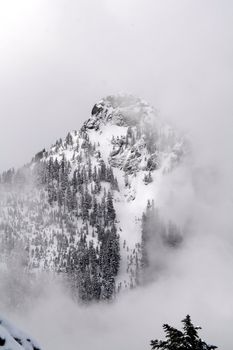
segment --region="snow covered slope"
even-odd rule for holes
[[[40,346],[39,346],[35,340],[31,338],[28,334],[24,333],[3,317],[0,317],[0,348],[3,350],[41,350]]]
[[[50,149],[39,152],[28,165],[16,171],[10,170],[2,175],[2,195],[0,201],[0,234],[3,260],[7,261],[9,255],[14,256],[17,249],[24,252],[22,264],[32,269],[47,269],[67,274],[72,281],[74,287],[81,291],[81,300],[108,299],[118,290],[135,286],[141,259],[142,215],[149,203],[156,202],[156,194],[162,176],[173,169],[181,160],[185,151],[184,140],[168,125],[160,120],[157,112],[143,100],[130,95],[108,96],[94,105],[91,116],[84,124],[80,131],[70,132],[64,140],[58,140]],[[91,284],[91,289],[87,291]]]

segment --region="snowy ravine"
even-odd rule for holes
[[[0,316],[0,349],[5,350],[41,350],[41,348],[35,340],[33,339],[27,334],[16,327],[10,322],[6,319],[4,317]]]
[[[3,268],[15,261],[25,270],[35,271],[48,270],[63,274],[70,281],[72,288],[81,300],[86,301],[112,298],[119,290],[136,286],[141,267],[142,251],[142,216],[148,206],[148,201],[156,204],[156,191],[159,189],[161,178],[179,164],[185,152],[184,140],[176,134],[172,128],[160,120],[156,111],[143,100],[127,95],[107,96],[94,106],[90,118],[85,122],[80,131],[70,132],[64,140],[58,140],[50,149],[39,152],[30,163],[18,170],[10,169],[1,175],[0,226],[1,264]]]

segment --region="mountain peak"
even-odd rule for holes
[[[69,281],[74,294],[79,299],[85,301],[110,299],[118,291],[136,286],[138,282],[137,277],[141,273],[145,258],[142,241],[142,218],[145,210],[149,217],[155,216],[153,204],[163,175],[173,169],[181,160],[185,149],[183,139],[168,125],[161,121],[155,109],[144,101],[131,95],[119,94],[107,96],[94,105],[91,116],[84,124],[80,131],[69,132],[64,140],[60,139],[47,150],[40,151],[28,166],[16,171],[7,172],[0,177],[0,182],[7,191],[0,199],[0,245],[1,257],[10,256],[15,267],[18,256],[18,247],[25,249],[25,260],[28,268],[39,271],[45,269],[65,273]],[[167,241],[164,231],[156,234],[155,239]],[[172,244],[176,244],[177,233],[171,236]],[[27,186],[30,181],[31,186]]]
[[[54,158],[61,162],[63,156],[76,167],[78,159],[83,159],[83,151],[94,144],[97,160],[103,159],[107,163],[114,167],[122,170],[126,173],[134,173],[142,170],[147,171],[154,170],[166,163],[166,171],[170,169],[173,163],[177,161],[183,153],[184,149],[183,144],[183,139],[167,124],[160,119],[156,109],[151,106],[145,101],[132,95],[120,93],[115,95],[109,95],[102,99],[94,105],[91,115],[83,125],[79,133],[76,131],[69,133],[63,141],[61,139],[47,151],[43,150],[33,160]],[[164,162],[165,159],[169,159],[169,161]]]
[[[133,126],[138,125],[142,122],[148,122],[152,123],[155,117],[156,113],[155,109],[151,107],[148,103],[141,99],[132,95],[120,93],[115,95],[110,95],[102,99],[97,103],[93,106],[91,117],[84,124],[84,128],[89,129],[93,129],[97,130],[103,125],[110,123],[111,125],[126,126]]]

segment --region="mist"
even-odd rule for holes
[[[233,30],[232,20],[233,4],[229,1],[142,1],[99,1],[98,5],[88,1],[71,1],[67,4],[63,1],[24,1],[18,6],[15,1],[2,2],[0,6],[1,67],[0,138],[0,169],[20,165],[30,159],[36,151],[47,146],[71,129],[78,129],[89,115],[93,104],[103,96],[123,90],[144,98],[158,109],[162,118],[166,119],[189,138],[192,150],[186,160],[176,169],[163,178],[156,203],[165,217],[181,225],[190,224],[182,248],[167,256],[166,270],[151,284],[123,294],[109,306],[101,304],[82,307],[75,304],[60,281],[52,281],[27,304],[17,310],[11,310],[0,295],[2,313],[33,334],[45,349],[59,350],[64,348],[130,350],[149,349],[150,339],[162,337],[162,323],[168,323],[179,328],[181,319],[189,312],[195,324],[203,326],[201,333],[205,341],[215,344],[221,349],[232,350],[233,300],[233,281],[232,277],[233,259],[233,183],[232,142],[233,119]],[[4,295],[9,285],[1,278],[0,294]]]
[[[73,301],[63,283],[55,279],[45,282],[36,294],[34,289],[18,310],[13,310],[6,305],[1,296],[1,310],[10,318],[37,338],[45,349],[83,348],[88,349],[149,349],[150,339],[163,337],[162,324],[169,323],[180,328],[180,321],[187,313],[191,314],[194,324],[204,327],[200,333],[205,341],[215,344],[221,349],[230,350],[232,346],[231,330],[233,319],[233,291],[232,268],[233,264],[232,211],[232,168],[229,145],[231,141],[227,137],[229,128],[225,130],[224,141],[216,143],[212,141],[222,138],[214,122],[206,129],[204,117],[202,126],[205,130],[205,138],[200,141],[194,128],[190,129],[191,151],[184,161],[175,169],[164,177],[161,183],[156,203],[164,217],[182,226],[189,224],[189,229],[185,232],[184,241],[181,247],[165,256],[166,266],[153,283],[122,294],[111,304],[95,304],[88,306],[80,306]],[[2,280],[1,294],[9,293],[8,285]],[[223,126],[232,121],[226,115],[221,118]],[[218,114],[212,114],[214,120],[218,121]]]

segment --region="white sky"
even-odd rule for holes
[[[30,160],[34,153],[49,145],[72,129],[78,129],[84,120],[87,119],[94,103],[104,95],[121,91],[132,93],[144,98],[160,109],[162,113],[185,129],[198,130],[201,134],[210,121],[219,129],[218,121],[213,120],[212,107],[217,117],[216,105],[220,114],[227,112],[232,116],[233,109],[231,99],[233,76],[233,1],[215,0],[175,0],[100,0],[96,1],[84,0],[1,0],[0,6],[0,170],[13,166],[18,166]]]
[[[177,217],[191,217],[195,225],[195,233],[183,253],[170,261],[172,278],[166,278],[145,291],[139,289],[103,312],[98,309],[77,310],[69,299],[63,300],[60,295],[54,297],[54,287],[48,301],[41,301],[31,315],[24,314],[26,329],[31,328],[40,339],[52,349],[63,349],[69,344],[84,344],[83,349],[103,349],[103,342],[106,349],[149,349],[149,338],[158,336],[163,321],[178,325],[178,321],[188,312],[204,327],[203,334],[221,349],[232,350],[233,296],[232,268],[233,264],[232,242],[233,165],[232,161],[233,99],[233,0],[23,0],[1,0],[0,7],[0,170],[26,162],[39,150],[49,145],[72,129],[78,129],[89,115],[94,103],[103,96],[120,91],[133,93],[145,99],[159,109],[164,116],[181,128],[188,131],[193,141],[195,160],[194,165],[182,172],[173,173],[161,189],[161,194],[166,200],[167,210]],[[175,191],[175,207],[170,203],[168,193],[171,188]]]

